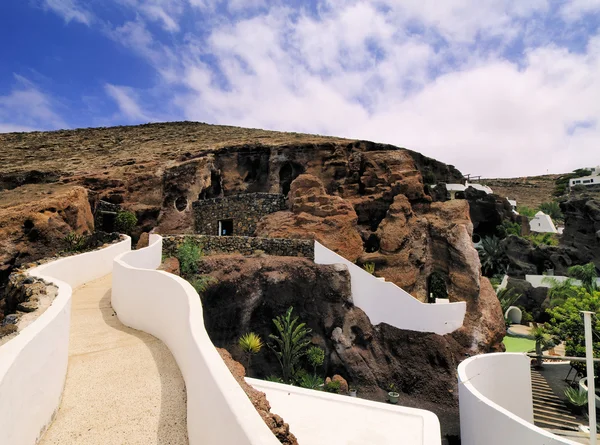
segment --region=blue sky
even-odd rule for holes
[[[284,1],[272,0],[2,0],[0,8],[0,132],[118,125],[173,120],[197,120],[211,123],[324,134],[374,140],[404,146],[457,166],[465,173],[498,176],[534,175],[600,164],[600,0],[551,1],[411,0],[344,1],[338,0]]]

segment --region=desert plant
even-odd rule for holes
[[[499,300],[501,305],[502,313],[505,314],[509,307],[513,305],[522,295],[515,290],[517,289],[512,288],[510,289],[504,288],[497,291],[497,296]]]
[[[124,233],[129,235],[133,229],[137,224],[138,221],[136,216],[133,212],[127,211],[120,211],[117,215],[115,221],[115,226],[118,232]]]
[[[481,262],[482,270],[487,277],[504,271],[506,267],[506,256],[500,243],[500,239],[495,236],[490,237],[484,237],[481,242],[481,243],[477,248]]]
[[[217,279],[209,275],[198,275],[189,282],[194,288],[198,294],[201,294],[207,290],[211,284],[216,283]]]
[[[567,274],[571,277],[581,281],[583,286],[587,291],[591,293],[597,290],[597,280],[598,276],[596,270],[595,263],[589,263],[583,266],[579,265],[573,266],[568,268]]]
[[[326,383],[325,382],[324,389],[326,392],[334,393],[338,393],[340,392],[341,384],[339,381],[335,380],[331,380],[330,382]]]
[[[69,253],[73,253],[80,252],[86,249],[87,245],[87,237],[84,235],[80,235],[74,232],[71,232],[62,239],[63,243],[65,247],[65,251]]]
[[[262,338],[257,334],[253,332],[249,332],[239,337],[238,343],[240,347],[246,356],[246,369],[249,375],[250,364],[252,356],[259,353],[263,346]]]
[[[306,374],[301,377],[299,384],[301,387],[311,389],[320,389],[321,385],[323,385],[324,382],[322,378],[318,376],[310,374]]]
[[[324,362],[325,352],[323,349],[317,346],[311,346],[307,352],[307,358],[309,362],[313,368],[314,375],[316,375],[316,369],[321,366],[322,366]]]
[[[271,375],[267,377],[266,376],[265,381],[268,381],[278,383],[283,383],[283,381],[280,377],[273,375]]]
[[[180,272],[183,277],[191,277],[196,273],[200,259],[203,255],[201,247],[195,240],[187,236],[182,243],[177,249],[176,256],[180,264]]]
[[[375,263],[371,262],[366,262],[363,267],[365,271],[371,274],[374,274],[375,270]]]
[[[576,407],[581,407],[585,406],[588,402],[588,394],[586,390],[576,389],[572,387],[567,387],[564,391],[565,396],[569,404],[570,404]]]
[[[563,215],[559,205],[555,200],[550,202],[546,202],[541,204],[539,208],[542,212],[550,216],[553,220],[559,219],[563,219]]]
[[[284,316],[280,315],[273,320],[278,335],[270,334],[269,337],[274,342],[267,345],[275,354],[281,367],[283,380],[285,383],[289,383],[294,375],[296,366],[299,361],[306,353],[307,346],[311,343],[308,335],[313,331],[306,327],[305,323],[298,323],[298,317],[292,318],[293,307],[290,307]]]

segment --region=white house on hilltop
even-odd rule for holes
[[[591,172],[589,176],[571,179],[569,183],[570,188],[576,185],[590,186],[595,185],[600,185],[600,166],[590,168]]]
[[[546,214],[541,211],[539,211],[535,216],[529,223],[531,231],[541,233],[559,233],[555,226],[550,216]]]

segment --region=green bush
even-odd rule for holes
[[[198,264],[203,254],[201,246],[192,238],[186,237],[179,247],[177,248],[176,257],[180,264],[180,272],[183,278],[190,277],[196,274],[198,268]]]
[[[500,239],[495,236],[482,238],[481,244],[477,248],[481,263],[483,274],[488,277],[505,272],[506,268],[507,258],[505,253],[500,243]]]
[[[339,393],[341,385],[339,381],[333,381],[333,380],[324,385],[324,389],[326,392],[333,393]]]
[[[496,231],[501,239],[511,235],[521,236],[521,225],[515,222],[504,220],[502,224],[496,227]]]
[[[214,277],[208,275],[198,275],[189,282],[194,288],[198,294],[201,294],[207,290],[209,286],[217,281]]]
[[[524,237],[526,239],[530,241],[534,247],[541,246],[539,245],[558,246],[559,242],[557,235],[552,233],[532,233]]]
[[[325,352],[323,349],[317,346],[311,346],[307,352],[307,358],[309,362],[313,368],[314,373],[316,376],[316,369],[321,366],[322,366],[324,362]]]
[[[371,262],[366,262],[363,267],[365,271],[371,274],[374,274],[375,268],[375,263]]]
[[[138,220],[134,213],[129,211],[120,211],[117,215],[115,221],[115,226],[117,231],[121,233],[130,234],[133,229],[137,224]]]
[[[521,309],[522,311],[522,315],[521,324],[523,325],[527,325],[532,322],[534,321],[534,319],[532,315],[528,312],[523,309]]]
[[[84,235],[80,235],[74,232],[70,232],[69,234],[64,237],[62,241],[63,243],[65,252],[70,253],[75,253],[85,251],[88,245],[88,238]]]
[[[554,201],[542,203],[539,207],[541,211],[550,216],[554,220],[558,219],[563,220],[563,215],[560,206],[557,202]]]
[[[529,207],[523,206],[519,206],[518,208],[517,206],[517,211],[520,215],[525,216],[529,218],[531,218],[535,217],[536,211],[533,209]]]

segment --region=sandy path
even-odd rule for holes
[[[57,444],[145,444],[187,444],[186,407],[185,385],[178,367],[168,348],[160,341],[151,335],[126,327],[120,323],[110,304],[111,275],[95,280],[75,290],[72,303],[68,372],[61,405],[54,421],[39,443],[44,445]]]

